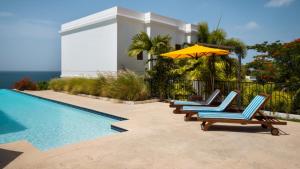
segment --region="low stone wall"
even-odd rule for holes
[[[158,99],[152,99],[140,101],[129,101],[117,99],[105,97],[101,97],[89,95],[83,94],[76,94],[79,96],[92,98],[101,100],[108,101],[115,103],[119,103],[131,105],[137,104],[141,104],[150,103],[157,102],[160,100]]]
[[[294,120],[292,119],[299,120],[300,120],[300,115],[292,114],[285,113],[279,112],[264,111],[264,113],[268,115],[277,117],[285,119]]]

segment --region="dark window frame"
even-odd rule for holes
[[[181,48],[181,44],[175,44],[175,50],[180,50]]]
[[[137,56],[137,60],[143,60],[143,52],[140,52]]]

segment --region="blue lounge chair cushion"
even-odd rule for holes
[[[212,118],[216,119],[214,118],[230,119],[245,119],[244,115],[241,113],[232,113],[228,112],[224,113],[214,112],[199,112],[198,115],[199,117],[204,118]]]
[[[266,97],[264,96],[259,95],[255,97],[249,104],[243,112],[244,113],[242,113],[246,120],[247,118],[248,120],[252,118],[254,114],[264,102],[266,99]]]
[[[222,111],[222,109],[218,107],[214,107],[202,106],[184,106],[183,105],[182,110],[187,111],[194,111],[199,112],[203,111],[212,112],[218,112]]]
[[[199,106],[183,106],[182,109],[184,111],[197,111],[195,112],[204,111],[213,111],[220,112],[225,110],[233,100],[236,96],[238,93],[234,91],[231,91],[220,105],[216,107]]]
[[[210,111],[202,112],[198,112],[198,116],[201,118],[212,118],[216,119],[220,118],[227,119],[238,119],[249,120],[253,117],[255,113],[264,102],[266,98],[266,97],[258,95],[253,99],[243,112],[243,113],[222,112],[208,112]]]
[[[190,106],[188,105],[195,106],[207,105],[211,104],[212,101],[219,95],[220,91],[219,89],[216,89],[208,98],[206,101],[199,102],[193,101],[182,101],[176,100],[172,101],[174,102],[174,105],[185,105]]]
[[[175,100],[174,103],[174,105],[206,105],[206,103],[205,102],[201,102],[189,101],[181,101]]]

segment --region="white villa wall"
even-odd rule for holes
[[[147,55],[144,55],[143,60],[139,60],[138,61],[136,57],[129,57],[127,53],[128,53],[128,49],[130,44],[131,44],[132,38],[133,36],[142,31],[145,31],[145,25],[142,21],[138,20],[131,19],[125,17],[121,17],[121,16],[117,18],[118,28],[118,45],[117,49],[118,53],[117,58],[118,56],[117,62],[118,66],[118,70],[125,68],[140,73],[140,72],[144,72],[147,59]]]
[[[150,25],[150,31],[151,29],[150,36],[153,37],[159,35],[167,35],[171,36],[171,44],[174,48],[175,44],[181,44],[185,42],[185,33],[181,31],[179,31],[176,27],[170,26],[165,24],[152,22]]]
[[[160,34],[165,35],[169,34],[172,38],[171,43],[173,47],[177,44],[181,44],[185,42],[191,43],[197,41],[196,26],[192,24],[187,24],[182,21],[152,13],[141,13],[127,9],[118,7],[114,7],[67,23],[61,26],[61,76],[76,76],[81,75],[96,76],[98,72],[107,73],[114,73],[121,69],[126,68],[138,72],[144,72],[146,65],[145,65],[148,56],[144,54],[143,60],[139,60],[135,57],[128,57],[127,52],[133,36],[142,31],[146,32],[152,37]]]
[[[72,76],[81,75],[96,76],[98,72],[117,72],[117,33],[117,25],[116,21],[110,21],[108,22],[103,22],[92,27],[91,26],[87,27],[83,30],[79,30],[67,33],[62,35],[61,40],[61,56],[62,54],[61,63],[62,67],[61,68],[62,76]]]

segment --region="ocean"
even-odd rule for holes
[[[12,87],[14,83],[24,78],[28,78],[35,82],[50,80],[50,79],[55,78],[60,76],[60,72],[58,71],[0,71],[0,89],[3,88],[1,89],[5,88],[8,89]]]

